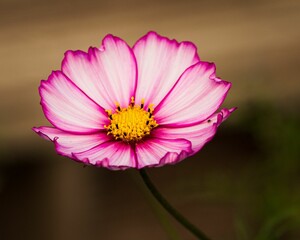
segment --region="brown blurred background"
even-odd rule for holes
[[[178,1],[174,0],[150,1],[95,0],[83,1],[0,0],[0,65],[1,69],[0,92],[1,119],[0,126],[0,239],[36,240],[125,239],[195,239],[174,221],[156,204],[142,184],[136,171],[112,171],[83,166],[68,159],[56,155],[52,144],[41,139],[30,130],[32,126],[48,125],[39,103],[38,87],[41,79],[46,79],[52,70],[59,69],[64,52],[69,49],[87,50],[89,46],[99,46],[103,37],[108,33],[121,37],[131,45],[140,37],[150,30],[175,39],[192,41],[197,45],[200,57],[204,60],[216,63],[218,76],[234,83],[224,107],[238,106],[239,108],[227,122],[223,124],[214,140],[195,156],[177,165],[147,170],[150,176],[164,195],[185,215],[214,240],[296,240],[300,239],[300,195],[299,184],[300,162],[299,145],[300,139],[299,116],[300,2],[296,0],[242,1],[235,0],[201,1],[192,0]]]

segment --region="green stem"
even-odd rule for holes
[[[140,169],[140,174],[144,182],[150,191],[156,199],[165,209],[168,212],[181,224],[188,230],[193,234],[200,240],[210,240],[209,238],[191,223],[174,208],[169,203],[159,192],[151,181],[146,172],[144,169]]]
[[[178,230],[169,220],[168,212],[165,211],[165,210],[158,201],[154,198],[152,194],[145,185],[143,181],[140,181],[140,176],[136,175],[136,171],[130,170],[129,170],[125,172],[129,174],[133,181],[143,194],[148,202],[153,211],[154,214],[160,223],[163,229],[166,233],[168,238],[166,239],[171,240],[182,240],[178,232]]]

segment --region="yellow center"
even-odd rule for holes
[[[110,120],[110,125],[104,126],[108,133],[106,134],[111,135],[116,139],[120,139],[126,142],[136,142],[140,140],[146,136],[149,135],[152,129],[158,126],[158,125],[154,119],[153,113],[154,109],[152,104],[149,105],[147,111],[144,108],[144,100],[142,100],[140,105],[135,105],[134,98],[132,96],[130,105],[126,108],[121,108],[117,102],[116,105],[116,109],[114,114],[111,110],[106,110],[107,113]]]

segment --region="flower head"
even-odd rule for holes
[[[63,60],[61,70],[52,72],[46,81],[42,81],[39,90],[41,98],[41,103],[45,116],[54,127],[36,127],[32,129],[41,136],[54,142],[57,152],[62,155],[87,164],[115,169],[138,168],[176,163],[196,153],[214,136],[219,125],[232,113],[235,109],[224,109],[216,113],[226,96],[231,84],[216,77],[214,64],[200,60],[195,45],[189,42],[178,42],[161,36],[154,32],[150,32],[137,41],[131,49],[122,39],[109,35],[105,36],[101,48],[90,48],[87,53],[80,51],[67,51]]]

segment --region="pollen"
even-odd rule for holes
[[[153,113],[154,109],[153,104],[149,104],[148,108],[144,108],[144,99],[142,99],[140,105],[136,105],[134,97],[131,97],[130,105],[126,108],[121,108],[120,104],[116,102],[115,104],[116,106],[114,113],[110,110],[106,110],[108,117],[110,121],[110,125],[104,126],[107,131],[107,135],[111,135],[117,140],[122,140],[126,142],[137,142],[149,135],[152,129],[158,126],[157,122],[155,121]]]

